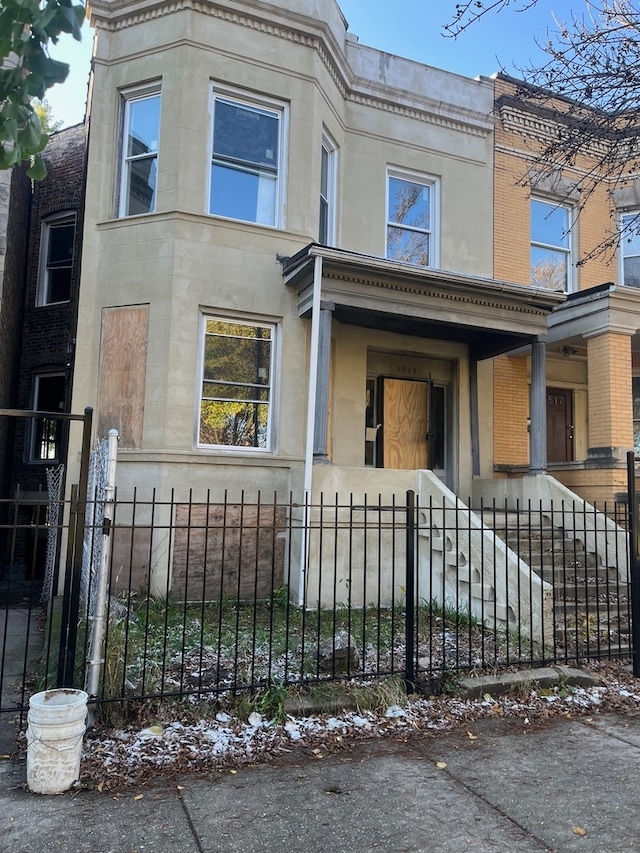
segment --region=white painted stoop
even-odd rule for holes
[[[388,508],[395,505],[401,512],[406,491],[412,489],[418,498],[418,548],[417,595],[420,600],[439,602],[472,614],[490,628],[516,629],[537,642],[549,641],[553,633],[553,588],[482,522],[481,516],[467,506],[429,470],[407,471],[319,466],[314,468],[312,502],[316,507],[324,501],[322,537],[310,530],[306,583],[308,604],[330,607],[337,603],[380,604],[402,596],[406,581],[403,572],[405,548],[403,537],[397,535],[397,513]],[[474,506],[495,504],[503,509],[542,509],[552,526],[562,528],[605,567],[610,554],[618,555],[616,567],[621,579],[627,580],[626,535],[613,521],[600,514],[552,477],[544,475],[512,480],[474,480]],[[342,506],[335,510],[335,497]],[[335,566],[336,574],[326,569]]]

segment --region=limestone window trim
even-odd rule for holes
[[[336,210],[339,148],[328,132],[324,131],[322,135],[321,156],[319,214],[319,228],[318,232],[320,245],[335,246],[337,221]]]
[[[532,171],[529,180],[532,196],[542,197],[549,201],[553,201],[560,205],[573,207],[580,203],[580,190],[577,182],[564,176],[560,169],[552,169],[546,172]]]
[[[440,180],[436,176],[415,172],[388,165],[386,179],[386,216],[385,255],[387,259],[399,261],[422,267],[439,268],[439,230]]]
[[[119,183],[117,217],[123,217],[152,213],[156,210],[159,146],[161,111],[161,87],[159,82],[152,83],[120,90],[121,121]]]
[[[201,315],[197,406],[196,448],[222,452],[258,454],[272,453],[275,445],[275,418],[277,397],[280,332],[279,323],[270,318],[239,316],[202,310]]]
[[[286,102],[224,85],[215,83],[212,87],[209,184],[208,192],[207,213],[228,219],[277,228],[285,228],[286,174],[289,108]]]

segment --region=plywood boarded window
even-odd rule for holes
[[[116,308],[104,308],[102,313],[99,392],[98,399],[99,412],[98,425],[98,435],[106,435],[112,427],[119,431],[121,448],[139,449],[142,444],[144,417],[145,388],[148,341],[148,305]]]
[[[226,595],[246,601],[268,599],[283,583],[284,572],[286,516],[283,507],[237,504],[178,504],[177,508],[173,558],[173,591],[185,595],[190,600],[219,600]]]

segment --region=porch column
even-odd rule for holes
[[[547,429],[546,406],[546,343],[542,341],[534,341],[531,346],[531,376],[530,399],[530,448],[529,475],[546,473],[547,467]]]
[[[313,453],[313,462],[321,464],[329,462],[328,447],[329,396],[330,388],[331,342],[332,317],[335,307],[335,303],[321,302],[320,314],[316,396]]]
[[[626,452],[634,447],[633,428],[632,360],[631,338],[629,334],[610,331],[604,334],[588,337],[587,342],[589,399],[588,407],[589,423],[588,446],[588,461],[591,466],[615,468],[625,466]]]

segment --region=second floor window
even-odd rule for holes
[[[280,226],[283,160],[283,133],[284,107],[241,100],[215,93],[213,112],[213,134],[209,213],[270,226]]]
[[[62,214],[44,222],[42,229],[38,288],[36,304],[40,306],[66,302],[70,300],[72,279],[73,257],[76,223],[75,214]]]
[[[320,194],[319,223],[319,244],[331,246],[335,244],[335,192],[336,170],[337,151],[336,147],[327,136],[323,136],[321,152],[321,171]]]
[[[622,271],[621,280],[624,285],[632,287],[640,287],[640,232],[640,212],[634,212],[621,216],[621,233],[620,251],[622,259]]]
[[[531,284],[536,286],[567,291],[571,289],[571,269],[570,208],[551,202],[531,199]]]
[[[160,94],[156,90],[150,93],[126,95],[124,106],[124,122],[122,146],[122,170],[119,212],[120,216],[126,216],[154,212],[156,204],[158,144],[160,119]]]
[[[434,205],[435,185],[433,181],[405,175],[401,173],[389,173],[387,192],[387,217],[386,258],[426,267],[435,266],[434,215]]]

